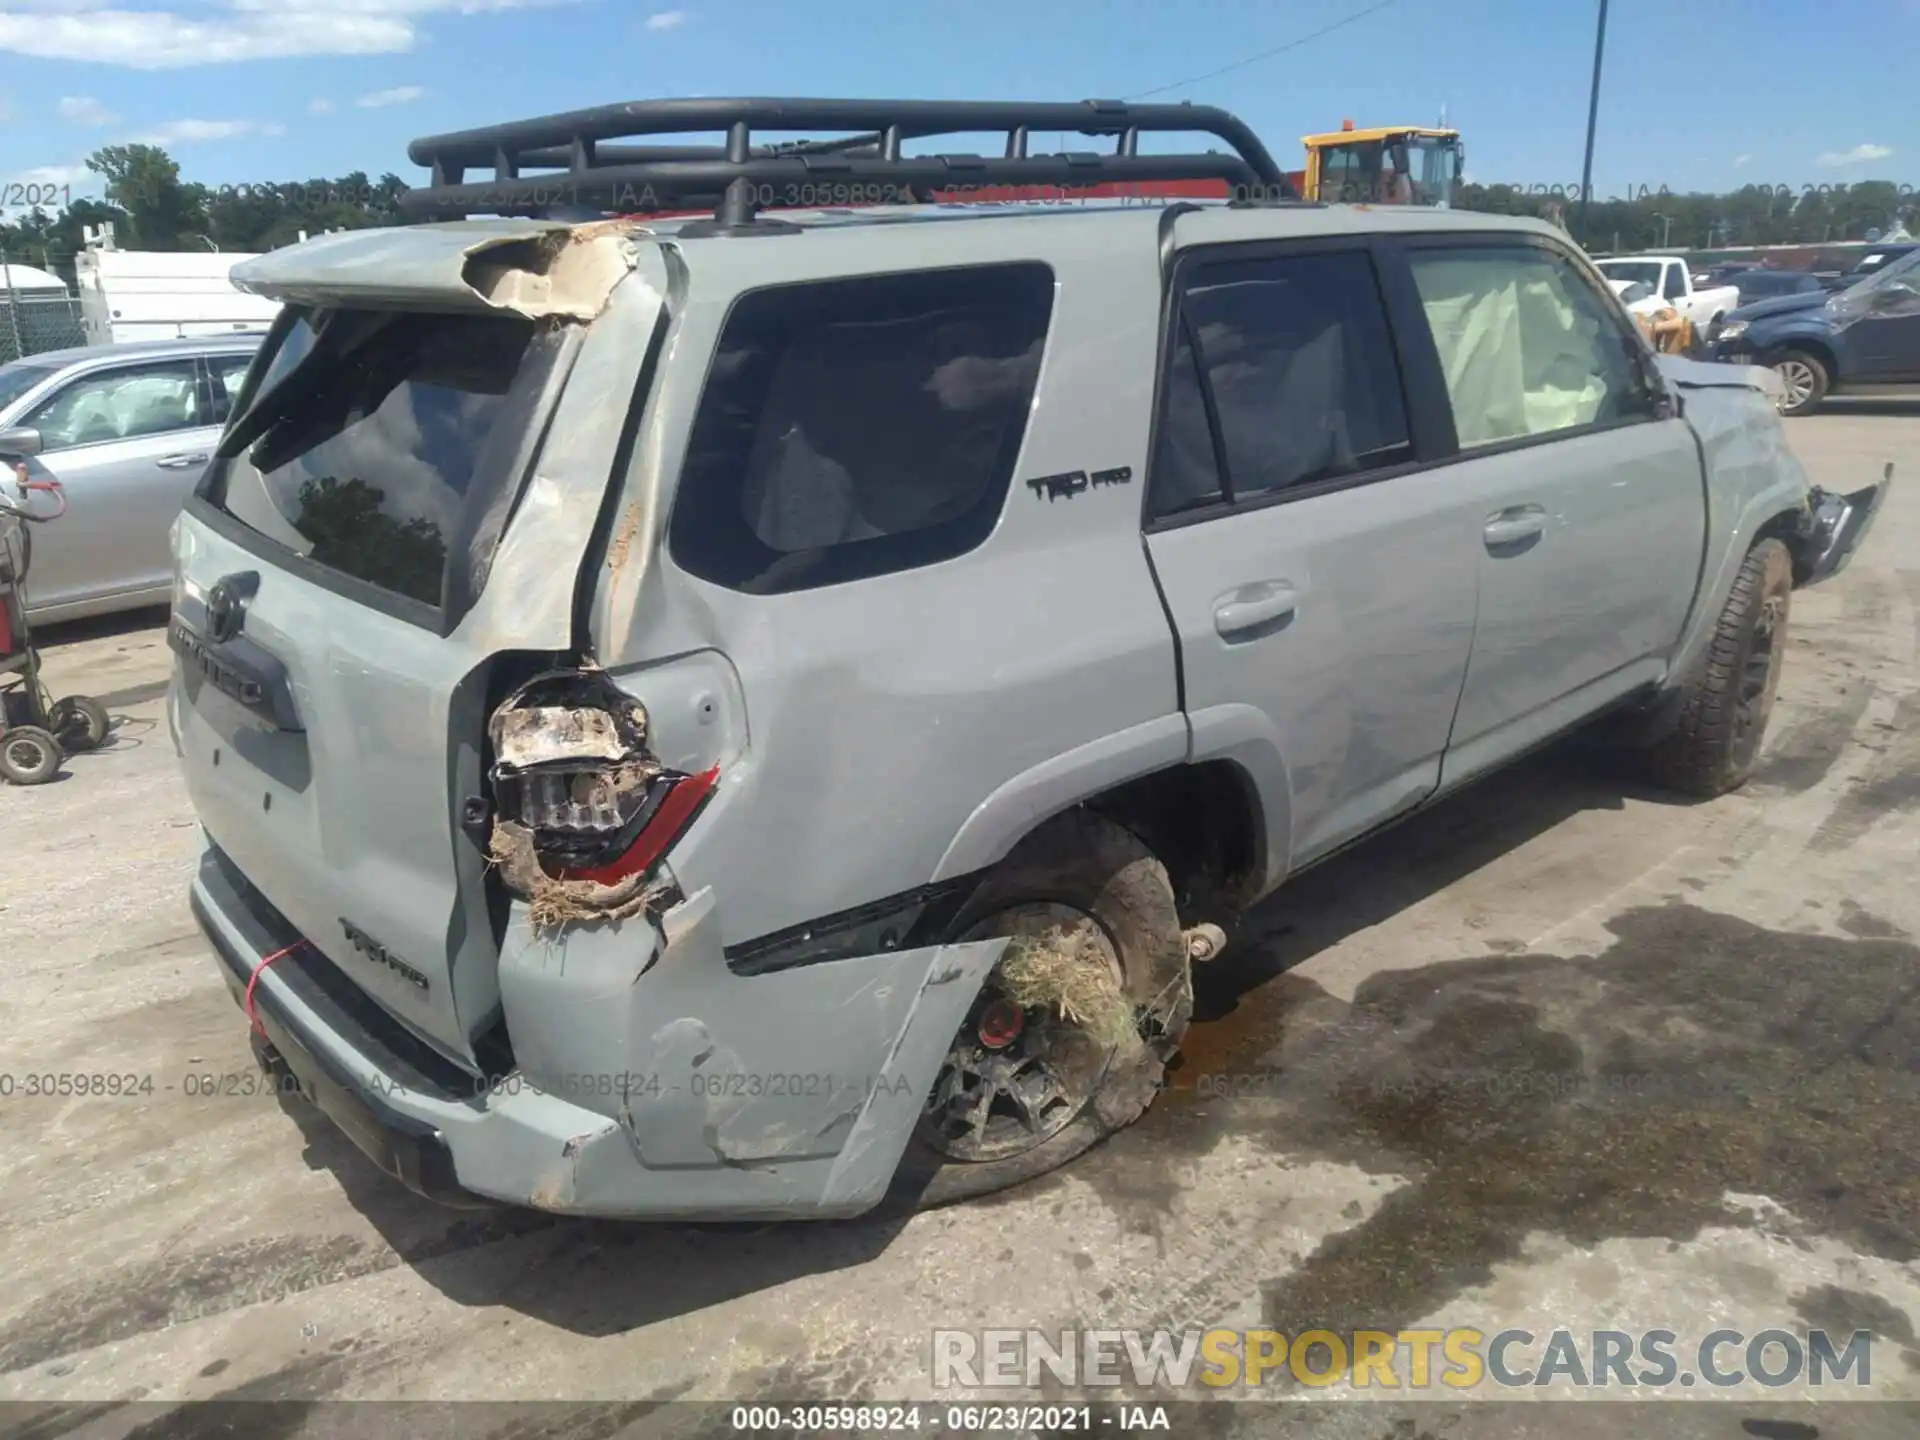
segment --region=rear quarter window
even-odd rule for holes
[[[749,593],[781,593],[841,583],[952,559],[985,541],[1001,511],[1025,432],[1051,313],[1054,278],[1045,264],[1021,263],[777,287],[747,294],[735,304],[722,332],[692,432],[669,527],[669,549],[676,563],[699,578]]]

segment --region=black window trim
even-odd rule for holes
[[[196,353],[168,355],[115,360],[68,373],[34,403],[18,423],[31,426],[32,418],[61,397],[73,386],[99,377],[163,366],[185,364],[193,375],[196,422],[176,428],[52,448],[46,453],[65,454],[93,449],[100,446],[181,433],[211,425],[199,381],[200,361]]]
[[[453,635],[475,606],[480,596],[463,582],[456,590],[449,581],[455,558],[449,553],[449,571],[443,574],[443,604],[432,605],[331,568],[297,552],[237,519],[213,502],[208,494],[221,468],[218,459],[205,470],[183,507],[183,512],[245,552],[324,590],[445,639]],[[535,415],[515,452],[507,484],[515,493],[499,536],[502,542],[517,512],[586,334],[584,326],[567,326],[562,333],[565,341],[542,380]],[[283,306],[250,365],[241,391],[234,397],[227,424],[250,407],[265,369],[258,361],[296,322],[298,306]],[[619,480],[618,473],[610,473],[605,482],[611,489]],[[585,568],[587,551],[579,562]]]
[[[1535,249],[1566,264],[1585,285],[1627,348],[1629,360],[1639,372],[1655,400],[1651,412],[1465,447],[1454,436],[1453,452],[1436,463],[1481,459],[1609,432],[1635,425],[1666,422],[1680,412],[1645,336],[1625,316],[1600,272],[1584,254],[1551,238],[1529,232],[1476,231],[1459,234],[1432,232],[1395,237],[1392,245],[1399,251],[1409,299],[1418,315],[1426,356],[1431,362],[1430,382],[1446,402],[1448,425],[1452,428],[1452,411],[1438,357],[1412,275],[1412,251],[1440,249]]]
[[[754,592],[716,580],[684,564],[676,551],[675,528],[688,454],[721,353],[721,343],[738,310],[748,299],[771,293],[811,289],[826,285],[1036,268],[1044,271],[1052,290],[1041,338],[1041,352],[1032,399],[1037,399],[1055,337],[1059,308],[1060,270],[1053,260],[1040,253],[978,261],[903,267],[786,279],[743,288],[729,296],[711,338],[692,408],[681,433],[681,460],[673,475],[672,490],[661,529],[661,554],[677,574],[727,593],[762,600],[852,585],[953,563],[986,547],[1000,531],[1019,484],[1020,460],[1034,431],[1035,419],[1031,399],[1021,417],[1020,442],[1013,453],[992,523],[976,542],[956,554],[902,568],[885,568],[793,591]]]
[[[1431,390],[1416,383],[1416,366],[1410,362],[1409,339],[1426,338],[1424,316],[1418,317],[1419,330],[1410,336],[1393,253],[1382,237],[1363,233],[1220,243],[1187,247],[1178,252],[1163,291],[1162,333],[1141,502],[1142,530],[1148,535],[1412,475],[1450,461],[1454,441],[1451,411],[1442,392],[1438,411]],[[1182,301],[1191,272],[1212,265],[1358,251],[1371,258],[1401,389],[1412,455],[1406,460],[1233,499],[1218,419],[1207,375],[1201,366],[1200,383],[1222,485],[1223,500],[1162,515],[1153,513],[1154,474],[1180,331],[1185,325]],[[1201,355],[1195,336],[1194,354]]]
[[[224,427],[234,411],[237,395],[230,397],[227,413],[221,416],[219,402],[222,387],[218,372],[221,362],[231,359],[246,359],[249,369],[259,352],[259,346],[252,349],[211,349],[196,356],[204,385],[202,414],[204,425]]]

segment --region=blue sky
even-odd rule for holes
[[[189,178],[216,185],[390,170],[419,182],[403,151],[414,135],[568,108],[657,95],[783,94],[1056,99],[1131,96],[1223,68],[1369,9],[1377,0],[975,0],[970,4],[659,0],[0,0],[0,178],[82,181],[78,160],[100,144],[141,138],[165,144]],[[1602,197],[1642,184],[1679,190],[1884,179],[1920,186],[1920,106],[1909,62],[1920,48],[1920,0],[1613,0],[1594,178]],[[1473,179],[1575,185],[1579,178],[1595,15],[1592,0],[1396,0],[1291,51],[1151,97],[1222,105],[1242,115],[1289,168],[1299,164],[1299,135],[1356,123],[1432,123],[1444,112],[1464,134]]]

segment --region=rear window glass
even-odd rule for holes
[[[522,438],[524,415],[508,402],[528,358],[536,327],[517,317],[335,311],[297,317],[267,365],[245,412],[228,432],[209,498],[243,524],[317,564],[400,597],[439,608],[443,603],[450,553],[457,553]]]
[[[1021,264],[905,274],[768,289],[743,296],[727,319],[694,426],[669,529],[675,561],[697,576],[750,593],[776,593],[818,587],[936,562],[971,550],[990,534],[1005,499],[1031,404],[1052,304],[1053,276],[1043,264]]]

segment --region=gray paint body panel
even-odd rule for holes
[[[1260,796],[1268,890],[1300,867],[1641,683],[1659,683],[1695,651],[1756,528],[1806,496],[1767,401],[1737,372],[1666,367],[1709,462],[1707,479],[1680,420],[1587,437],[1556,498],[1558,590],[1531,630],[1486,605],[1540,606],[1547,573],[1491,570],[1480,535],[1489,505],[1565,459],[1551,444],[1141,536],[1161,329],[1161,212],[1126,205],[822,217],[806,235],[755,240],[680,237],[675,223],[623,228],[629,274],[592,322],[479,604],[446,640],[293,577],[191,520],[182,527],[179,593],[194,597],[234,566],[262,570],[260,638],[284,648],[307,730],[305,766],[207,701],[171,700],[196,809],[248,875],[378,1001],[457,1060],[471,1062],[470,1035],[497,1006],[514,1044],[521,1084],[462,1103],[381,1092],[444,1133],[462,1184],[483,1194],[577,1214],[691,1218],[858,1213],[883,1195],[946,1046],[999,952],[997,941],[861,956],[745,978],[727,969],[724,947],[994,863],[1035,823],[1117,782],[1186,761],[1228,760]],[[1053,268],[1056,304],[1024,445],[998,525],[972,553],[917,570],[771,598],[732,591],[684,573],[661,544],[689,432],[728,308],[747,290],[847,276],[1037,259]],[[583,925],[537,940],[517,904],[496,947],[480,904],[476,853],[454,823],[483,724],[474,681],[497,652],[568,648],[576,577],[584,562],[590,656],[649,710],[660,759],[683,771],[719,767],[719,790],[670,855],[680,899],[657,918]],[[253,262],[247,280],[288,297],[474,309],[473,250],[554,233],[540,222],[464,223],[317,242]],[[1172,223],[1177,247],[1310,235],[1442,231],[1558,235],[1538,222],[1432,211],[1202,208]],[[396,952],[437,962],[433,999],[395,993],[326,938],[340,906]],[[1222,640],[1212,610],[1237,587],[1281,578],[1302,596],[1293,622],[1244,643]],[[375,1063],[329,1032],[267,971],[261,980],[314,1045],[376,1084]],[[1050,501],[1023,485],[1034,476],[1125,466],[1133,480]],[[661,314],[662,354],[619,473],[615,443]],[[603,505],[612,525],[604,551],[588,552]]]

